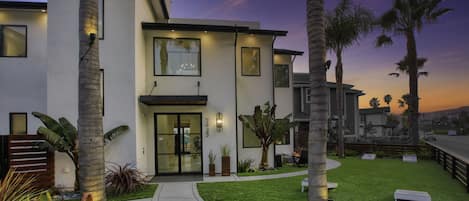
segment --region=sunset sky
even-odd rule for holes
[[[421,33],[417,35],[418,51],[420,57],[425,57],[429,59],[424,70],[429,72],[431,76],[420,79],[421,111],[426,112],[469,105],[469,28],[469,0],[447,0],[442,6],[456,9],[440,19],[436,24],[426,25]],[[277,29],[290,31],[288,36],[278,39],[274,47],[305,51],[305,56],[297,58],[294,68],[295,72],[307,72],[308,67],[307,60],[306,11],[304,0],[172,0],[171,13],[171,18],[198,18],[259,21],[264,29]],[[361,41],[360,44],[346,50],[344,57],[344,81],[349,83],[364,91],[367,95],[360,97],[360,108],[369,107],[369,98],[376,97],[381,98],[381,104],[385,105],[382,97],[386,94],[391,94],[394,100],[391,105],[393,113],[399,113],[401,109],[397,108],[397,99],[408,92],[408,77],[393,78],[387,75],[395,70],[395,63],[405,56],[405,40],[400,36],[394,37],[395,43],[392,47],[374,48],[374,41],[381,30],[377,30]],[[389,0],[354,0],[358,3],[373,10],[377,16],[390,8],[393,1]],[[325,0],[327,10],[336,6],[338,0]],[[334,81],[334,70],[328,72],[328,81]],[[335,66],[334,55],[328,55]]]

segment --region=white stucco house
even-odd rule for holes
[[[388,117],[390,114],[390,107],[380,107],[376,108],[366,108],[360,109],[360,136],[365,137],[363,138],[370,137],[389,137],[393,135],[392,130],[388,124]]]
[[[278,106],[277,115],[282,117],[293,112],[293,58],[303,52],[274,48],[276,38],[286,36],[287,31],[261,29],[260,24],[255,22],[183,19],[170,19],[170,0],[100,0],[99,14],[99,28],[100,64],[102,71],[103,117],[105,130],[124,124],[130,127],[129,131],[116,139],[105,148],[105,161],[122,164],[131,163],[147,175],[188,174],[208,174],[208,154],[212,149],[219,157],[222,144],[231,147],[231,172],[237,172],[237,160],[254,159],[257,166],[261,155],[261,149],[255,136],[245,129],[237,117],[252,114],[255,105],[261,105],[268,101]],[[50,0],[46,3],[0,2],[0,90],[5,95],[0,97],[0,131],[1,135],[35,134],[40,122],[30,114],[35,111],[45,113],[55,118],[64,117],[75,123],[78,117],[78,66],[79,56],[78,23],[79,0]],[[60,187],[73,187],[74,166],[65,155],[57,153],[55,163],[55,184]],[[275,148],[270,148],[269,161],[273,167],[274,152],[289,154],[293,151],[293,128]],[[216,172],[221,172],[221,162],[218,156]]]

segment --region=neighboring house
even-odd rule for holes
[[[231,172],[237,172],[237,160],[254,159],[257,166],[261,157],[260,141],[240,123],[237,116],[252,114],[256,105],[262,105],[268,101],[278,105],[277,116],[281,118],[293,112],[293,58],[303,52],[273,48],[277,37],[286,36],[287,31],[260,29],[259,22],[177,19],[169,19],[170,0],[100,0],[99,14],[99,36],[103,114],[104,130],[124,124],[129,126],[129,131],[116,139],[105,148],[105,161],[122,164],[132,163],[146,175],[189,174],[208,174],[208,153],[212,150],[217,154],[216,171],[221,173],[220,146],[227,144],[231,149]],[[2,69],[0,76],[0,90],[5,94],[0,99],[0,134],[34,134],[41,123],[30,114],[34,111],[46,113],[55,118],[64,117],[75,123],[78,117],[78,63],[79,59],[78,22],[79,1],[51,0],[46,3],[0,2],[0,65]],[[60,187],[72,187],[74,179],[74,166],[65,155],[57,153],[55,157],[55,184]],[[293,150],[293,129],[269,152],[269,164],[273,166],[274,152],[290,154]]]
[[[294,106],[294,120],[299,123],[294,136],[294,148],[296,152],[307,148],[307,138],[309,130],[309,125],[310,103],[313,98],[310,94],[310,88],[309,74],[305,73],[294,73],[294,94],[293,98]],[[359,97],[365,94],[360,90],[354,89],[354,85],[344,84],[344,122],[345,120],[344,135],[345,138],[354,138],[358,136],[359,128]],[[329,108],[328,112],[329,116],[330,127],[334,128],[336,123],[337,116],[336,95],[336,83],[327,82],[327,87],[329,88],[328,95],[330,101],[328,102]],[[332,131],[335,129],[329,129]]]
[[[387,122],[390,111],[390,107],[381,107],[377,108],[360,109],[360,137],[386,137],[392,135],[392,129],[389,127]]]

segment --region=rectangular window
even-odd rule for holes
[[[278,145],[289,145],[290,143],[290,130],[289,130],[287,131],[286,131],[282,138],[278,141],[275,143]],[[286,119],[278,119],[275,121],[287,121],[287,122],[290,120]]]
[[[312,97],[311,93],[311,89],[309,88],[305,88],[305,102],[307,103],[311,103]]]
[[[243,124],[243,148],[257,148],[261,147],[261,144],[259,139],[252,130],[247,127]],[[248,116],[248,118],[252,119],[252,116]]]
[[[289,86],[289,65],[275,65],[274,69],[275,77],[275,87],[282,88],[288,88]]]
[[[261,75],[260,64],[260,48],[256,47],[242,47],[241,52],[242,73],[243,76],[259,76]]]
[[[101,103],[102,105],[101,106],[102,116],[104,116],[104,69],[100,69],[100,84],[101,92],[100,90],[101,100],[102,102]]]
[[[201,43],[199,39],[180,39],[158,38],[154,38],[154,74],[158,76],[201,76]]]
[[[27,113],[10,113],[10,134],[13,135],[26,135],[27,133]]]
[[[104,0],[98,0],[98,35],[100,40],[103,40],[104,38]]]
[[[0,57],[27,57],[27,26],[23,25],[0,25]]]

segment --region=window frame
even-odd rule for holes
[[[245,137],[246,129],[244,123],[241,122],[242,126],[242,138],[243,148],[261,148],[262,146],[259,139],[256,137],[258,136],[254,136],[259,140],[259,145],[257,146],[246,146],[245,143]],[[242,116],[247,116],[252,118],[252,115],[244,115]]]
[[[288,132],[288,143],[283,143],[279,144],[275,143],[277,145],[281,145],[279,146],[284,145],[290,145],[291,143],[291,138],[290,140],[291,136],[291,128],[289,128],[289,130],[283,135],[285,136]],[[280,121],[284,120],[286,121],[290,121],[290,119],[276,119],[276,121]]]
[[[28,56],[28,27],[27,25],[11,24],[0,24],[0,27],[24,27],[25,29],[25,55],[23,56],[6,56],[0,55],[0,58],[27,58]],[[3,45],[3,43],[0,43],[1,44]],[[0,48],[4,48],[2,47],[0,47]],[[2,31],[1,29],[0,31]]]
[[[290,65],[288,64],[274,64],[274,87],[277,88],[290,88]],[[280,86],[276,84],[278,83],[277,80],[278,73],[277,68],[279,67],[286,67],[287,69],[287,83],[286,85],[282,85]]]
[[[104,40],[105,32],[104,33],[105,26],[105,22],[104,24],[105,18],[105,0],[97,0],[102,2],[102,7],[100,10],[99,5],[99,1],[98,4],[98,31],[97,29],[98,33],[97,33],[98,35],[98,39],[100,40]],[[101,21],[102,25],[101,29],[99,29],[99,10],[103,11],[102,12],[102,17]]]
[[[306,103],[308,104],[312,102],[311,88],[307,87],[303,88],[305,89],[305,103]],[[309,94],[308,92],[309,90]]]
[[[201,77],[202,75],[202,40],[199,38],[189,38],[183,37],[179,38],[161,37],[153,37],[153,75],[159,77],[169,77],[173,76],[184,77]],[[198,75],[165,75],[157,74],[156,71],[156,66],[155,47],[155,43],[157,39],[176,40],[194,40],[199,41],[199,64],[199,71]]]
[[[241,47],[241,56],[240,54],[241,60],[241,75],[243,76],[260,77],[262,75],[261,64],[261,48],[259,47]],[[259,73],[256,75],[245,74],[244,70],[243,61],[243,50],[245,50],[246,49],[257,49],[259,52],[258,59],[258,63]]]
[[[10,112],[9,115],[9,135],[16,135],[14,134],[13,133],[13,120],[12,122],[13,118],[11,118],[15,115],[25,115],[26,119],[25,117],[25,127],[26,133],[24,135],[27,135],[28,133],[28,113],[24,112]],[[20,134],[22,135],[24,134]]]

